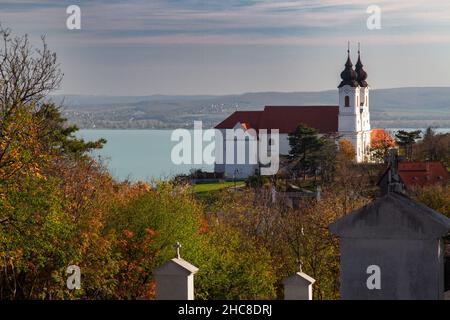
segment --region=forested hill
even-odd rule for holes
[[[236,95],[212,96],[208,95],[196,96],[167,96],[163,95],[141,96],[98,96],[72,95],[64,96],[58,95],[51,97],[54,101],[63,105],[63,114],[73,123],[77,124],[81,128],[168,128],[191,127],[194,120],[202,120],[205,127],[211,127],[220,122],[235,110],[256,110],[261,109],[266,105],[336,105],[338,100],[337,89],[318,92],[269,92],[247,93]],[[425,127],[429,126],[444,127],[450,127],[450,87],[419,87],[417,88],[400,88],[372,90],[370,97],[371,118],[373,127]]]

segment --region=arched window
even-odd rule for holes
[[[345,107],[350,107],[350,100],[349,96],[345,96]]]

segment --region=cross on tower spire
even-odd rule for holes
[[[360,52],[361,46],[359,42],[358,43],[358,60],[355,66],[355,70],[358,76],[357,79],[358,82],[361,87],[368,87],[367,78],[368,77],[367,73],[364,69],[364,66],[361,60],[361,56]]]

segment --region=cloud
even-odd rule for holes
[[[16,0],[14,1],[1,1],[0,21],[17,25],[20,29],[53,34],[58,41],[93,45],[97,43],[122,45],[173,44],[281,44],[290,41],[294,44],[312,44],[319,45],[345,37],[349,38],[362,36],[382,42],[388,43],[394,39],[402,40],[402,36],[411,43],[435,41],[448,41],[444,30],[430,31],[438,25],[450,25],[450,2],[446,0],[406,0],[305,0],[299,1],[251,0],[154,0],[150,1],[138,0],[102,0],[81,2],[83,29],[81,33],[69,37],[65,28],[65,7],[74,1],[46,0],[42,1]],[[372,4],[378,4],[382,10],[383,31],[369,31],[364,27],[367,17],[366,8]],[[423,36],[429,33],[431,37]]]

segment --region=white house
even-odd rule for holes
[[[321,134],[337,133],[345,139],[351,142],[355,150],[357,162],[368,161],[370,153],[371,132],[369,106],[369,87],[367,83],[367,74],[364,70],[359,51],[357,63],[354,70],[350,57],[350,50],[348,50],[348,58],[341,74],[342,81],[338,87],[339,105],[333,106],[266,106],[262,111],[236,111],[214,128],[222,134],[216,134],[216,155],[220,154],[225,160],[230,150],[227,145],[231,138],[235,142],[243,140],[235,135],[226,135],[226,131],[239,129],[250,132],[250,136],[256,135],[255,139],[259,139],[259,132],[265,128],[269,133],[275,129],[279,130],[279,154],[288,155],[290,148],[287,134],[293,132],[301,123],[314,128]],[[227,161],[215,164],[215,172],[222,173],[229,178],[245,178],[256,173],[260,168],[260,164],[248,161],[242,164],[237,164],[236,158],[236,142],[234,151],[234,161]],[[246,144],[246,157],[251,158],[252,153],[259,152],[250,146],[247,139]]]

